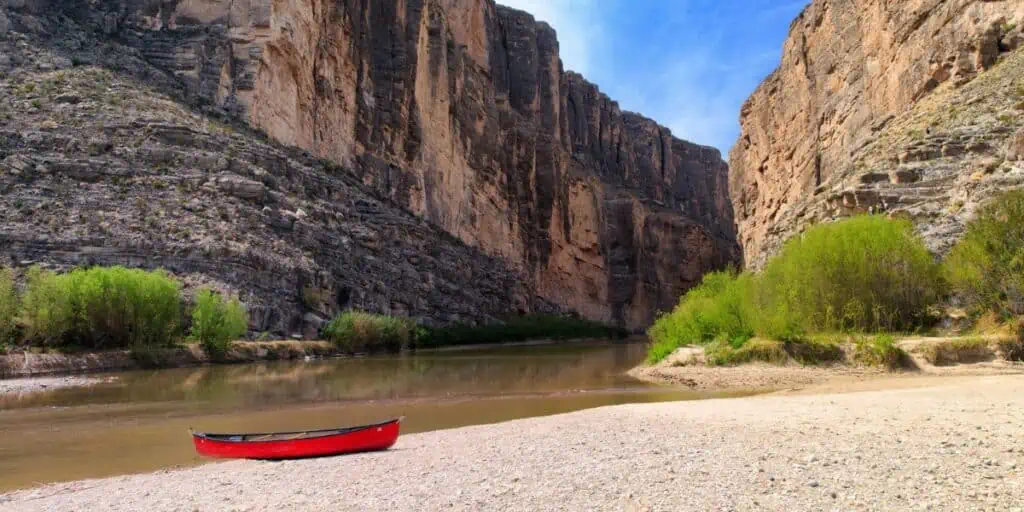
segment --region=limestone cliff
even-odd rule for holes
[[[983,168],[998,168],[1003,164],[1002,141],[1014,128],[1019,112],[1013,108],[1012,89],[989,91],[988,86],[964,87],[996,64],[1023,39],[1017,23],[1024,20],[1024,3],[1020,0],[814,0],[792,24],[779,68],[763,82],[741,109],[741,135],[730,155],[730,185],[741,243],[748,266],[759,267],[788,237],[814,222],[866,211],[905,214],[913,218],[931,246],[940,251],[949,245],[962,225],[965,204],[970,205],[986,195],[975,193],[980,180],[969,177]],[[953,120],[913,110],[919,106],[932,113],[963,110],[965,98],[976,107]],[[1013,176],[1015,166],[1007,161],[1005,168]],[[1004,173],[981,173],[1003,179]]]
[[[508,264],[539,296],[589,317],[642,328],[658,310],[667,309],[707,271],[739,261],[725,164],[716,150],[675,139],[666,128],[620,107],[579,75],[562,71],[555,31],[528,15],[484,0],[136,0],[74,2],[69,0],[7,0],[16,22],[24,27],[31,14],[60,12],[100,36],[134,50],[134,55],[170,73],[191,98],[191,103],[241,119],[279,141],[333,161],[372,192]]]

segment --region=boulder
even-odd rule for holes
[[[219,189],[226,194],[248,201],[261,202],[265,199],[267,191],[266,187],[263,183],[238,176],[223,176],[216,179],[216,182]]]

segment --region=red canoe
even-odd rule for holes
[[[326,456],[389,449],[398,439],[401,418],[377,424],[344,428],[311,431],[252,434],[226,434],[192,433],[195,449],[201,455],[210,457],[231,458],[266,459],[271,460]]]

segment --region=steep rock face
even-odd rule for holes
[[[527,14],[495,5],[492,0],[175,0],[125,0],[65,9],[138,49],[150,61],[174,71],[197,99],[218,105],[287,144],[300,146],[353,170],[372,190],[525,273],[542,296],[590,317],[638,327],[648,324],[657,310],[667,309],[706,272],[739,261],[725,166],[718,151],[679,140],[652,121],[625,111],[577,74],[562,72],[555,31]]]
[[[758,267],[789,237],[811,222],[860,211],[891,209],[901,205],[912,209],[923,197],[891,191],[856,191],[864,172],[897,176],[899,158],[890,165],[872,163],[876,169],[857,168],[862,155],[879,138],[895,115],[907,110],[939,88],[959,88],[997,63],[1000,54],[1019,45],[1020,30],[1015,23],[1024,20],[1024,2],[1017,0],[814,0],[792,24],[779,68],[763,82],[741,110],[741,135],[730,155],[730,185],[741,243],[748,266]],[[939,248],[949,242],[938,234],[930,243]],[[892,185],[900,185],[900,178],[893,178]],[[915,213],[925,224],[931,221]]]
[[[181,99],[187,94],[180,82],[146,61],[142,53],[113,41],[103,41],[66,16],[48,16],[46,11],[2,10],[8,31],[0,39],[0,266],[23,268],[33,264],[60,270],[82,265],[117,265],[167,269],[182,281],[188,294],[203,285],[239,295],[249,310],[252,331],[313,337],[329,317],[348,308],[414,317],[427,323],[490,322],[510,314],[553,313],[564,310],[537,296],[535,285],[520,271],[463,243],[432,224],[381,198],[348,169],[295,148],[276,143],[228,117],[213,118]]]

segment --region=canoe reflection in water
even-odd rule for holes
[[[270,433],[234,434],[192,433],[195,449],[201,455],[210,457],[276,460],[328,456],[371,451],[386,450],[395,444],[403,417],[384,422],[370,425],[310,431]]]

